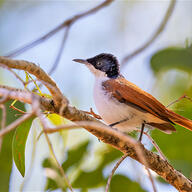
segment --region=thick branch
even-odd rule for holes
[[[138,156],[135,146],[137,145],[137,142],[133,139],[119,131],[113,129],[105,125],[99,121],[74,107],[67,106],[63,112],[62,116],[70,120],[75,121],[90,121],[87,125],[82,122],[80,122],[76,125],[71,125],[71,127],[80,126],[84,127],[87,130],[94,135],[100,140],[116,148],[124,153],[126,153],[132,158],[140,162],[142,161]],[[159,175],[178,190],[184,192],[192,192],[192,182],[188,179],[181,173],[173,168],[167,161],[162,159],[159,155],[145,149],[142,144],[141,147],[147,161],[148,167]],[[19,96],[17,99],[23,101],[30,103],[32,102],[32,97],[27,91],[23,91],[6,87],[0,86],[0,96],[7,95],[6,89],[10,93],[9,98],[16,99],[17,95]],[[50,100],[40,97],[39,98],[43,109],[59,114],[59,108],[53,107]],[[20,97],[24,94],[27,94],[24,100]],[[14,92],[10,91],[14,89]],[[67,124],[66,127],[70,127]]]
[[[9,99],[18,100],[24,103],[32,104],[32,100],[34,93],[29,92],[21,89],[12,88],[7,86],[0,85],[0,96],[2,97],[6,96],[6,100]],[[41,104],[42,109],[45,110],[52,112],[56,111],[55,110],[55,109],[52,103],[53,103],[53,101],[44,97],[41,97],[37,95],[35,96],[40,98],[39,99],[39,100]]]
[[[60,90],[57,86],[55,82],[53,80],[45,71],[35,64],[34,63],[22,60],[12,60],[8,58],[0,56],[0,64],[13,69],[23,70],[26,71],[35,76],[40,80],[41,80],[43,84],[47,87],[51,94],[52,94],[54,103],[58,106],[60,106],[62,100],[65,100],[66,103],[68,103],[67,99],[64,97]]]

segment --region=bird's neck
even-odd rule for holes
[[[95,84],[101,84],[106,81],[109,80],[110,80],[110,78],[106,76],[105,77],[101,77],[95,76]]]

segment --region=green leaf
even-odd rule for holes
[[[162,73],[158,77],[156,85],[156,92],[163,102],[168,104],[181,96],[185,94],[192,98],[192,88],[190,76],[192,71],[192,45],[188,48],[169,48],[159,51],[151,57],[151,66],[152,70],[156,73],[163,72],[170,69],[180,69],[171,74],[170,72]],[[192,132],[180,126],[176,126],[177,132],[170,135],[165,134],[158,130],[152,131],[152,136],[159,146],[165,155],[171,163],[176,169],[181,171],[185,176],[192,179],[192,156],[190,152],[192,144]],[[191,119],[192,109],[192,102],[186,99],[184,99],[171,106],[171,107],[175,112],[183,116]],[[190,73],[189,76],[186,72]],[[185,73],[181,72],[184,71]]]
[[[125,176],[121,175],[114,175],[111,181],[110,188],[110,192],[129,192],[127,191],[134,192],[145,192],[145,190],[141,188],[141,186],[137,183],[132,181]]]
[[[178,126],[176,126],[177,132],[170,135],[168,135],[157,130],[155,130],[152,132],[152,136],[157,143],[164,154],[168,159],[173,166],[178,170],[180,170],[186,177],[191,178],[192,170],[192,156],[190,152],[191,150],[192,142],[191,137],[192,139],[192,134],[187,130]]]
[[[156,130],[152,131],[152,136],[159,146],[165,155],[170,161],[173,166],[178,170],[179,170],[187,177],[191,179],[192,179],[192,156],[189,151],[191,151],[192,142],[191,137],[192,139],[192,132],[180,126],[176,126],[177,132],[170,135],[165,134],[160,131]],[[192,104],[189,100],[183,99],[183,100],[175,104],[173,108],[175,112],[185,117],[190,118],[191,118],[192,110]],[[191,89],[185,92],[189,94],[187,95],[190,95]]]
[[[106,184],[106,179],[104,178],[103,171],[104,168],[115,160],[122,156],[123,155],[122,152],[119,151],[111,147],[106,148],[108,149],[100,153],[101,157],[102,158],[100,163],[96,169],[92,171],[87,172],[85,171],[81,171],[78,176],[75,180],[72,185],[75,188],[84,188],[82,189],[91,188],[95,188],[103,185]]]
[[[80,172],[79,176],[76,179],[72,184],[73,187],[76,188],[82,188],[84,189],[89,188],[93,188],[98,187],[103,184],[105,183],[105,178],[103,177],[102,170],[103,169],[99,168],[93,171],[87,172],[84,171]]]
[[[152,136],[164,154],[170,162],[176,169],[181,171],[186,177],[192,179],[192,156],[190,152],[192,144],[192,132],[180,126],[176,126],[177,131],[169,135],[165,134],[158,130],[152,130]],[[164,103],[168,103],[167,100],[169,97],[169,102],[173,101],[184,94],[185,94],[192,98],[192,86],[188,82],[186,77],[182,75],[181,76],[182,72],[178,72],[174,77],[170,79],[168,75],[166,78],[166,73],[163,73],[161,79],[158,79],[158,85],[161,81],[161,86],[156,86],[156,92],[159,92],[159,96]],[[184,99],[171,106],[172,110],[181,115],[187,118],[191,119],[192,109],[192,102],[186,99]]]
[[[78,166],[81,161],[87,152],[88,145],[90,144],[90,141],[87,141],[80,144],[76,147],[72,149],[69,150],[66,155],[67,157],[67,159],[63,162],[62,166],[65,172],[67,172],[68,169],[73,166]],[[54,190],[58,188],[57,182],[50,178],[47,178],[47,180],[45,190]],[[45,159],[44,160],[42,166],[45,168],[49,168],[53,169],[59,173],[60,175],[59,171],[52,162],[51,159],[47,158]]]
[[[7,134],[3,137],[3,141],[2,146],[0,153],[0,185],[1,191],[5,192],[9,191],[9,181],[12,168],[12,142],[14,131],[12,131],[8,134]],[[19,113],[18,112],[11,109],[9,107],[12,102],[13,101],[10,101],[6,103],[7,115],[6,125],[10,124],[11,123],[17,119],[18,117],[14,116]],[[24,111],[25,111],[24,105],[22,103],[18,102],[14,105],[18,108]],[[2,116],[1,110],[0,111],[0,120]],[[0,125],[1,127],[1,123]]]
[[[13,158],[15,163],[17,167],[17,168],[23,177],[24,177],[25,173],[25,147],[28,135],[32,122],[34,118],[32,118],[28,120],[19,125],[16,129],[13,139],[12,146]]]
[[[77,148],[69,150],[67,153],[67,159],[62,165],[63,169],[66,171],[72,166],[76,164],[80,163],[87,151],[88,146],[90,143],[90,141],[86,141],[86,142],[80,144]]]
[[[47,178],[45,189],[46,190],[50,190],[50,191],[54,190],[58,188],[58,186],[55,180],[51,179],[52,178]],[[50,168],[54,170],[57,170],[59,172],[52,161],[51,160],[50,158],[47,158],[43,160],[42,166],[45,168]]]
[[[4,1],[5,0],[0,0],[0,7],[3,5]]]
[[[102,154],[102,161],[99,167],[103,168],[107,165],[111,163],[115,160],[119,158],[124,154],[118,150],[111,147],[109,147],[107,151]]]
[[[184,48],[172,47],[161,50],[155,53],[152,57],[150,63],[151,61],[151,68],[155,74],[156,74],[163,71],[171,69],[179,69],[188,72],[192,73],[192,46],[188,47],[190,48]]]
[[[52,123],[56,126],[61,125],[65,123],[65,119],[59,115],[57,114],[48,114],[47,117],[51,122]]]

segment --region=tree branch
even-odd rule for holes
[[[112,178],[115,172],[119,166],[124,160],[124,158],[125,160],[127,156],[128,158],[128,154],[126,154],[122,156],[118,161],[115,166],[112,170],[111,175],[110,173],[109,177],[107,181],[107,184],[105,190],[105,192],[109,192],[109,189]]]
[[[142,144],[138,144],[135,140],[121,132],[117,130],[112,129],[111,127],[107,126],[96,119],[90,116],[84,112],[79,110],[74,107],[72,107],[67,104],[66,107],[58,106],[54,105],[53,104],[52,100],[41,96],[35,95],[38,99],[40,103],[40,108],[41,108],[47,111],[52,112],[59,114],[68,119],[76,123],[76,125],[65,125],[59,130],[71,127],[82,127],[94,135],[100,140],[110,145],[126,154],[137,161],[143,164],[155,172],[173,186],[180,191],[186,192],[192,191],[192,182],[188,179],[181,173],[173,168],[166,160],[164,160],[158,155],[146,149]],[[34,94],[30,92],[19,89],[16,89],[5,86],[0,85],[0,96],[4,97],[8,97],[10,99],[16,99],[23,102],[31,104],[33,101]],[[18,61],[12,60],[12,65],[8,66],[10,67],[17,68],[14,66],[18,66]],[[3,130],[7,133],[10,129],[8,127],[16,127],[15,123],[14,126],[12,124],[6,128]],[[44,83],[50,84],[50,78],[46,79],[43,79]],[[141,159],[138,153],[138,148],[145,158]],[[30,114],[25,114],[22,118],[26,117]],[[4,135],[6,133],[1,133],[0,136]],[[27,67],[24,67],[23,70],[28,69]],[[18,123],[19,119],[14,122]],[[52,83],[51,86],[54,87]],[[31,66],[31,63],[28,64]],[[62,107],[62,111],[60,108]],[[146,163],[144,162],[146,159]],[[58,89],[58,87],[55,88]]]
[[[58,65],[63,52],[63,48],[64,49],[69,33],[70,27],[69,25],[64,32],[63,40],[62,40],[58,53],[54,62],[53,65],[48,73],[50,75],[52,75],[53,71],[54,72]]]
[[[94,122],[84,122],[80,121],[82,122],[77,122],[76,121],[77,125],[65,125],[57,129],[48,130],[48,132],[56,132],[59,130],[78,127],[82,126],[95,136],[100,140],[110,145],[126,154],[141,163],[142,163],[142,161],[138,155],[137,151],[137,147],[138,143],[134,140],[128,136],[117,130],[111,128],[107,126],[100,123]],[[192,182],[188,179],[181,173],[173,168],[169,163],[168,161],[164,160],[158,155],[144,148],[145,147],[141,144],[140,143],[140,148],[141,148],[147,162],[147,166],[152,170],[177,189],[182,192],[191,192],[192,190]],[[83,117],[79,115],[79,119],[85,119],[89,120],[90,118],[88,115],[87,119],[85,114],[83,114]]]
[[[157,38],[165,28],[165,27],[169,20],[170,16],[171,16],[175,6],[176,2],[176,0],[171,0],[170,4],[164,17],[162,21],[159,26],[154,33],[147,42],[142,45],[131,53],[126,56],[122,59],[121,66],[122,67],[124,67],[126,63],[132,59],[134,57],[139,54],[151,45]]]
[[[33,113],[29,113],[24,115],[23,116],[16,120],[12,123],[2,130],[0,132],[0,138],[4,136],[6,134],[13,130],[18,126],[25,121],[29,119],[33,116],[35,115]]]
[[[38,118],[39,116],[40,122],[42,125],[44,134],[50,150],[52,156],[60,172],[71,192],[73,192],[73,189],[70,182],[69,181],[69,180],[65,173],[56,156],[51,142],[46,132],[45,131],[45,130],[47,126],[47,121],[46,123],[45,118],[41,112],[39,106],[40,108],[39,104],[40,104],[38,99],[37,99],[33,101],[35,102],[33,103],[36,103],[36,108],[33,107],[33,109],[35,112],[37,116]]]
[[[84,12],[76,15],[62,22],[61,24],[54,28],[50,31],[44,35],[33,41],[15,50],[10,53],[7,54],[6,57],[14,57],[19,55],[34,47],[48,39],[54,35],[62,29],[70,26],[74,23],[80,19],[89,15],[95,13],[101,9],[107,6],[114,1],[112,0],[105,0],[104,2],[91,9]]]
[[[63,95],[59,88],[58,88],[56,84],[52,79],[45,71],[35,64],[34,63],[22,60],[12,60],[5,57],[0,56],[0,64],[13,69],[23,70],[28,72],[33,75],[35,75],[38,79],[42,81],[42,82],[47,88],[49,90],[53,97],[54,104],[58,106],[60,106],[61,103],[64,99],[67,104],[68,102],[68,101]]]

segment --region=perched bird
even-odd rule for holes
[[[120,73],[119,64],[117,58],[111,54],[107,54],[103,53],[93,57],[85,60],[81,59],[74,59],[74,61],[85,64],[94,75],[95,77],[94,94],[94,98],[95,104],[99,114],[106,123],[124,132],[131,132],[137,128],[141,128],[141,132],[139,140],[141,140],[142,134],[145,126],[157,128],[166,133],[171,133],[172,131],[176,131],[175,127],[173,126],[175,123],[184,127],[192,131],[192,121],[181,116],[168,109],[155,98],[151,95],[138,87],[134,84],[125,79]]]

